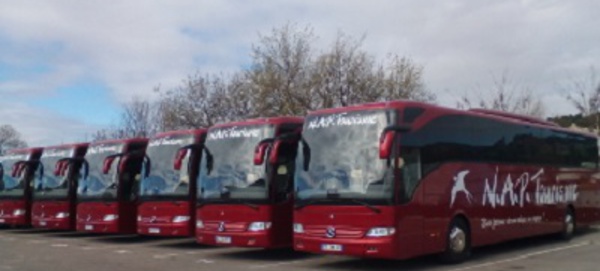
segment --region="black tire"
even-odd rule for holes
[[[564,216],[563,223],[563,229],[559,235],[560,239],[567,241],[572,239],[575,233],[576,228],[575,215],[572,209],[573,208],[567,208],[567,209]]]
[[[448,229],[446,237],[447,242],[445,251],[440,255],[440,259],[445,263],[459,263],[464,261],[470,257],[471,253],[471,236],[469,228],[466,221],[461,218],[454,218],[451,222]]]

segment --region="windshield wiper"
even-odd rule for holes
[[[300,141],[302,146],[303,162],[303,169],[304,171],[308,171],[311,158],[311,149],[310,147],[303,137],[301,137]]]
[[[251,208],[255,210],[259,210],[259,209],[258,205],[251,203],[245,201],[240,199],[241,200],[237,200],[236,202],[242,204]]]
[[[235,200],[231,202],[236,203],[238,203],[249,207],[255,210],[259,210],[259,209],[258,205],[239,199],[240,200]],[[225,200],[215,200],[208,201],[206,200],[202,200],[196,204],[196,208],[199,208],[204,206],[205,205],[218,202],[227,203],[227,201]]]
[[[356,199],[351,199],[350,201],[354,203],[355,203],[359,204],[368,208],[374,212],[377,213],[381,213],[381,210],[378,208],[364,201],[363,201]]]
[[[302,204],[295,205],[294,208],[295,210],[299,210],[309,205],[312,205],[316,203],[323,202],[332,202],[335,200],[324,198],[322,199],[313,199],[306,202]]]
[[[209,149],[205,146],[203,148],[206,154],[206,171],[207,169],[206,175],[209,176],[213,168],[213,163],[214,161],[213,156]]]
[[[323,202],[344,202],[348,201],[357,204],[364,206],[376,213],[381,213],[380,209],[364,201],[363,201],[356,199],[331,198],[326,198],[322,199],[316,199],[310,200],[306,202],[303,204],[296,205],[294,208],[295,210],[299,210],[309,205],[312,205],[316,203]]]

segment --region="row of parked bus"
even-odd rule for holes
[[[577,228],[600,222],[600,187],[598,139],[593,135],[563,129],[552,123],[528,117],[487,110],[457,110],[409,101],[392,101],[313,111],[305,117],[275,117],[220,124],[204,129],[160,133],[149,139],[137,138],[14,150],[0,157],[0,224],[89,232],[171,236],[194,236],[199,243],[211,245],[272,248],[289,246],[301,251],[383,258],[404,259],[420,255],[438,253],[447,261],[461,261],[469,256],[471,248],[533,235],[556,234],[568,239]]]

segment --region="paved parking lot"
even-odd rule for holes
[[[0,270],[90,270],[197,270],[303,270],[450,270],[454,271],[471,270],[487,270],[491,271],[510,270],[546,271],[551,270],[599,270],[600,245],[600,228],[594,228],[580,234],[570,242],[562,242],[550,237],[531,238],[483,248],[475,250],[473,257],[470,261],[457,265],[443,265],[438,263],[435,257],[430,256],[404,261],[368,260],[337,256],[328,256],[299,253],[289,250],[271,250],[208,247],[199,245],[190,238],[179,238],[173,239],[132,236],[110,236],[94,235],[71,232],[60,232],[31,229],[5,229],[0,229]]]

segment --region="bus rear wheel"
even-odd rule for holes
[[[445,251],[441,255],[441,260],[446,263],[459,263],[464,261],[470,256],[471,252],[471,240],[470,231],[466,221],[461,218],[454,218],[450,224],[449,228],[447,232],[447,242]]]
[[[571,208],[568,208],[565,213],[563,224],[563,229],[561,233],[560,234],[560,238],[564,240],[570,240],[574,236],[575,228],[576,228],[574,212]]]

